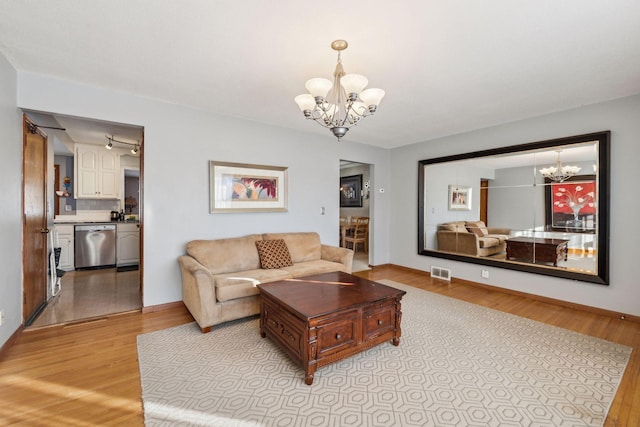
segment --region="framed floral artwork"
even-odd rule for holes
[[[468,186],[448,185],[448,210],[471,210],[471,195],[472,188]]]
[[[545,198],[546,202],[546,222],[551,231],[561,231],[591,233],[595,233],[597,218],[596,219],[597,205],[596,182],[595,175],[579,175],[571,178],[561,183],[554,182],[548,179],[545,180],[546,188]]]
[[[286,212],[288,208],[288,167],[283,167],[210,161],[210,213],[266,212]]]

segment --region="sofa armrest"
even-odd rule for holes
[[[210,329],[215,319],[219,317],[219,308],[216,302],[215,280],[210,272],[205,267],[190,256],[186,255],[178,257],[182,278],[182,287],[183,301],[186,306],[196,321],[203,331]]]
[[[477,256],[480,248],[477,234],[467,232],[467,233],[462,232],[448,231],[441,230],[437,232],[438,246],[437,250],[442,251]]]
[[[488,234],[499,235],[504,235],[508,236],[510,235],[512,230],[509,228],[487,227],[487,231],[488,229]]]
[[[344,272],[348,273],[352,273],[352,265],[354,253],[351,249],[344,248],[340,247],[332,246],[321,244],[321,259],[334,262],[341,263],[344,265]]]

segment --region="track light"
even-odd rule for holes
[[[121,144],[132,146],[131,153],[135,155],[139,153],[140,143],[139,139],[136,143],[125,142],[127,141],[122,141],[115,139],[112,134],[112,136],[105,135],[106,139],[107,137],[108,142],[105,146],[106,149],[111,150],[113,147],[113,143],[115,142]]]

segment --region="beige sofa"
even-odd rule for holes
[[[259,314],[259,292],[257,284],[333,271],[343,271],[348,273],[352,272],[353,250],[321,244],[319,235],[314,232],[255,234],[242,237],[214,240],[198,240],[189,242],[186,247],[187,254],[178,258],[182,276],[183,301],[204,333],[209,332],[212,326],[232,320]],[[284,240],[292,265],[278,268],[261,268],[266,258],[261,259],[256,245],[256,241],[273,241],[278,239]]]
[[[486,257],[506,252],[506,242],[512,230],[506,228],[494,228],[486,227],[483,221],[458,221],[439,224],[437,233],[438,250],[448,252],[481,257]]]

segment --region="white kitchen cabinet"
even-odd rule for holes
[[[61,250],[58,268],[67,271],[73,271],[75,267],[74,266],[74,225],[56,225],[55,229],[57,233],[57,242],[54,241],[54,245],[59,245]]]
[[[140,241],[139,224],[135,223],[117,223],[117,243],[116,262],[117,266],[139,264],[140,258]]]
[[[76,144],[76,149],[74,165],[75,179],[75,187],[74,198],[101,199],[113,199],[118,198],[120,185],[119,175],[120,171],[120,157],[118,153],[112,150],[108,150],[103,146]]]

